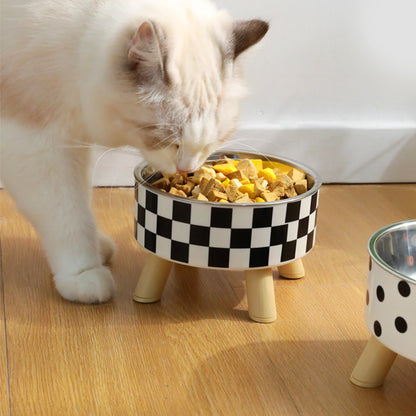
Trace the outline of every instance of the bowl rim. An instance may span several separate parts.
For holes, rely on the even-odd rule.
[[[306,192],[291,198],[275,201],[255,203],[227,203],[211,201],[202,201],[194,199],[186,198],[167,193],[162,191],[148,183],[142,176],[142,172],[146,167],[150,167],[148,163],[144,161],[135,167],[134,172],[134,176],[136,181],[146,188],[157,194],[164,196],[169,195],[169,198],[182,202],[187,202],[226,208],[243,207],[249,206],[252,207],[268,207],[278,205],[282,205],[301,200],[317,192],[322,185],[322,180],[316,171],[301,163],[293,159],[262,153],[248,152],[236,150],[229,150],[225,149],[224,151],[217,151],[213,153],[207,158],[206,162],[219,160],[223,157],[228,157],[239,156],[240,159],[247,158],[261,158],[262,160],[282,163],[301,170],[307,175],[311,176],[314,181],[314,185]]]
[[[369,238],[367,247],[370,255],[373,260],[383,269],[391,274],[412,284],[416,284],[416,280],[411,277],[400,272],[394,269],[385,262],[378,254],[375,248],[375,245],[378,239],[379,239],[388,232],[398,229],[403,228],[404,225],[411,224],[416,224],[416,219],[407,220],[391,224],[381,228],[378,230]]]

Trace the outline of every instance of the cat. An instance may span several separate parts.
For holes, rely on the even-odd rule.
[[[139,149],[147,161],[155,168],[168,173],[193,171],[234,132],[237,124],[239,103],[245,92],[241,71],[240,54],[263,38],[270,26],[263,20],[234,21],[226,11],[220,10],[208,0],[1,0],[1,109],[0,176],[6,189],[39,233],[53,274],[56,288],[64,299],[84,303],[98,303],[108,301],[114,295],[115,285],[111,272],[106,266],[116,248],[111,239],[98,231],[90,208],[91,196],[90,148],[82,144],[97,143],[108,147],[131,146]]]

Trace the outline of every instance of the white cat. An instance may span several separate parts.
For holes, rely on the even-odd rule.
[[[89,303],[104,302],[114,293],[114,283],[111,273],[103,264],[110,260],[115,246],[110,239],[98,232],[90,207],[91,194],[89,149],[79,143],[96,143],[112,147],[128,145],[136,147],[153,166],[166,172],[191,171],[200,166],[209,154],[227,139],[235,128],[238,112],[238,103],[244,92],[237,58],[246,49],[260,40],[268,30],[268,24],[260,20],[234,22],[226,12],[218,10],[207,0],[1,0],[1,112],[0,173],[3,182],[19,208],[35,226],[41,237],[59,293],[68,300]]]

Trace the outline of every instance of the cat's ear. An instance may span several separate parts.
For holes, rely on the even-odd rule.
[[[264,37],[267,32],[269,28],[269,24],[262,20],[255,19],[253,20],[241,21],[237,21],[233,23],[233,37],[234,55],[234,59],[247,49],[258,42]]]
[[[130,63],[134,65],[139,73],[145,78],[148,76],[163,75],[164,73],[164,57],[165,51],[164,42],[164,38],[161,31],[154,22],[148,21],[144,21],[139,27],[133,36],[129,43],[128,50],[128,59]]]

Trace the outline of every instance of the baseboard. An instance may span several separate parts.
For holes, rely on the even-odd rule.
[[[416,126],[404,127],[372,127],[368,128],[356,127],[326,127],[318,126],[284,127],[272,125],[260,127],[244,127],[238,130],[233,139],[227,144],[226,148],[250,151],[254,150],[262,153],[285,157],[299,161],[317,171],[325,183],[375,183],[398,182],[416,182]],[[115,151],[104,155],[94,169],[94,184],[98,186],[128,186],[133,184],[133,171],[136,164],[140,162],[140,157]]]
[[[398,182],[416,182],[416,125],[363,127],[359,126],[293,126],[265,125],[263,126],[244,126],[238,130],[225,148],[240,150],[253,150],[263,153],[297,160],[317,171],[325,183],[375,183]],[[141,160],[139,155],[127,149],[116,149],[105,152],[97,148],[94,153],[95,163],[93,171],[93,185],[98,186],[130,186],[134,184],[133,173],[134,168]]]
[[[416,126],[381,127],[321,126],[278,127],[271,125],[260,129],[247,127],[240,130],[238,135],[244,143],[248,143],[255,148],[266,153],[285,156],[299,161],[315,169],[320,175],[325,183],[375,183],[398,182],[416,182]]]

